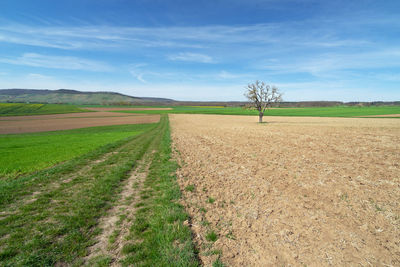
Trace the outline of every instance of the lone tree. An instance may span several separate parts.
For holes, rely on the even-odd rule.
[[[282,101],[282,93],[280,93],[277,87],[268,85],[263,82],[258,81],[247,85],[245,95],[252,104],[259,112],[259,123],[261,123],[264,115],[265,110],[271,107],[272,103],[276,103]]]

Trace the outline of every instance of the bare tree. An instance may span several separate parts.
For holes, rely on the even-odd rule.
[[[265,110],[271,107],[272,103],[276,103],[282,101],[282,93],[280,93],[277,87],[268,85],[263,82],[257,81],[254,83],[249,84],[245,87],[246,89],[245,95],[252,104],[259,112],[259,123],[261,123],[264,115]]]

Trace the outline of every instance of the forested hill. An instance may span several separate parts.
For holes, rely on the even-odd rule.
[[[130,105],[134,104],[161,103],[171,103],[175,100],[163,98],[143,97],[138,97],[130,96],[114,92],[85,92],[67,89],[52,90],[42,89],[0,89],[0,102],[12,102],[47,103],[80,104],[115,105],[122,105],[126,104]]]

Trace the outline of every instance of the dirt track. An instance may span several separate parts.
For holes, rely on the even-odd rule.
[[[208,266],[216,259],[204,235],[211,230],[215,230],[219,236],[212,249],[222,249],[222,261],[231,266],[330,266],[400,266],[400,120],[394,119],[265,117],[267,124],[256,124],[258,117],[237,116],[190,115],[170,115],[174,144],[180,152],[183,162],[178,177],[184,196],[184,204],[192,217],[192,225],[200,251],[201,260]],[[194,185],[194,191],[184,189],[189,185]],[[210,204],[210,197],[216,201]]]
[[[4,117],[0,118],[0,134],[24,133],[29,132],[36,132],[75,129],[80,128],[97,126],[116,125],[129,124],[152,123],[158,122],[161,116],[157,115],[131,115],[108,112],[89,112],[87,113],[81,113],[61,114],[49,115],[27,116],[22,116]]]

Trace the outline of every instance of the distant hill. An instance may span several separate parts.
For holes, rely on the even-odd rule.
[[[132,105],[163,104],[176,102],[173,99],[146,97],[138,97],[130,96],[114,92],[85,92],[68,89],[51,90],[43,89],[0,89],[0,102],[17,103],[40,103],[63,104],[72,104],[83,105],[87,104],[102,105]]]

